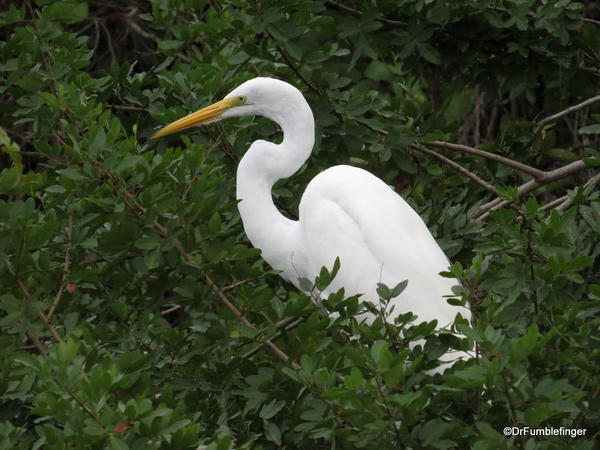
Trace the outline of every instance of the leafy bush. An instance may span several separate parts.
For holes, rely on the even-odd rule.
[[[128,3],[28,0],[4,4],[0,19],[0,149],[0,448],[212,448],[592,448],[600,427],[600,316],[598,268],[600,208],[596,191],[599,142],[600,11],[595,2],[562,0],[422,1],[347,2],[154,0]],[[316,114],[317,141],[313,156],[299,174],[277,186],[273,194],[280,209],[293,218],[302,189],[315,174],[334,163],[361,165],[396,187],[420,213],[454,264],[450,272],[464,281],[452,302],[471,302],[474,323],[454,323],[467,338],[435,334],[433,326],[405,314],[393,328],[379,321],[368,327],[352,318],[364,306],[338,292],[324,303],[340,317],[327,319],[305,296],[278,278],[247,242],[235,204],[234,175],[238,160],[253,139],[278,140],[276,125],[263,119],[243,118],[156,142],[147,141],[155,128],[217,99],[241,82],[258,75],[276,76],[301,87]],[[427,374],[447,348],[468,348],[476,342],[479,357],[458,363],[442,375]],[[502,436],[505,426],[586,429],[585,436]],[[264,343],[268,337],[283,353],[277,358]],[[315,284],[321,288],[333,276],[325,270]],[[424,338],[427,343],[410,351],[407,343]]]

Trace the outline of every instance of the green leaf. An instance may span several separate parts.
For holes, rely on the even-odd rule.
[[[600,158],[592,157],[586,157],[588,158],[583,158],[584,163],[588,166],[593,167],[600,167]]]
[[[392,355],[388,347],[387,342],[381,340],[377,340],[372,346],[370,350],[371,357],[372,357],[378,369],[383,370],[389,368],[391,364],[392,360]]]
[[[53,185],[46,188],[45,189],[46,192],[53,193],[62,193],[66,192],[66,188],[64,186],[60,185]]]
[[[517,359],[517,360],[522,358],[534,350],[539,339],[541,335],[536,324],[532,324],[528,329],[526,334],[520,338],[513,342],[511,350],[511,358]]]
[[[57,354],[58,358],[62,363],[66,363],[70,362],[77,353],[79,348],[79,343],[73,340],[68,340],[62,342],[58,344],[57,349]]]
[[[87,179],[88,177],[84,175],[79,170],[70,167],[70,168],[63,169],[61,170],[57,170],[56,172],[72,180],[77,181],[81,181]]]
[[[265,431],[265,435],[268,440],[275,443],[277,445],[281,445],[281,432],[278,426],[271,422],[265,420],[264,423]]]
[[[260,413],[260,417],[263,419],[270,419],[276,415],[285,405],[285,402],[282,400],[273,399],[272,401],[262,407]]]
[[[591,124],[593,125],[588,125],[583,127],[578,130],[579,134],[599,134],[600,132],[600,124]]]
[[[427,43],[417,43],[417,47],[422,57],[433,64],[437,65],[441,65],[441,58],[439,52],[433,47]]]
[[[129,446],[121,439],[113,435],[111,435],[109,439],[109,440],[111,447],[109,447],[113,450],[129,450]]]
[[[153,250],[159,248],[161,244],[161,240],[157,237],[141,237],[135,241],[134,246],[142,250]]]
[[[347,388],[352,389],[358,389],[363,387],[365,382],[363,375],[359,368],[355,367],[352,367],[350,374],[344,377],[344,383]]]
[[[0,193],[7,193],[11,191],[18,186],[22,174],[20,169],[14,167],[12,168],[5,169],[0,172]]]
[[[366,69],[364,75],[373,80],[377,81],[388,80],[392,74],[388,70],[385,64],[379,61],[372,61]]]
[[[88,14],[88,7],[86,3],[81,3],[73,1],[60,0],[44,8],[43,13],[43,17],[47,20],[59,20],[68,23],[76,23],[85,20]]]

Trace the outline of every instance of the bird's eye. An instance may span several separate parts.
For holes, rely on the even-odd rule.
[[[247,97],[245,96],[239,96],[238,99],[241,104],[245,104],[247,100]]]

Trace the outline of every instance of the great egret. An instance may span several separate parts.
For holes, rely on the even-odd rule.
[[[246,234],[253,245],[262,250],[262,257],[287,280],[300,288],[299,278],[314,280],[323,266],[331,268],[336,258],[340,257],[341,267],[327,291],[334,292],[343,287],[347,295],[364,294],[360,297],[376,304],[380,301],[375,289],[379,282],[392,287],[404,280],[409,280],[405,291],[392,301],[394,306],[390,321],[399,314],[411,311],[422,321],[438,320],[438,327],[445,327],[452,323],[457,313],[470,320],[470,310],[449,305],[442,296],[451,294],[451,286],[458,284],[457,279],[442,278],[438,273],[448,269],[449,261],[418,214],[384,182],[365,170],[345,165],[332,167],[317,175],[308,185],[300,202],[298,221],[288,219],[279,212],[272,199],[272,186],[277,180],[292,176],[308,158],[313,148],[315,131],[313,114],[301,92],[290,84],[276,79],[259,77],[241,84],[222,100],[174,122],[154,134],[153,139],[191,127],[234,116],[259,115],[275,121],[283,130],[283,140],[280,144],[259,140],[253,142],[239,164],[237,171],[237,197],[240,201],[238,205]],[[447,362],[454,358],[448,354],[440,358]]]

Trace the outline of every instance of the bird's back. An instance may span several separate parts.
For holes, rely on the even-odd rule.
[[[310,182],[301,201],[299,225],[305,245],[306,277],[314,278],[322,266],[331,267],[336,257],[340,257],[341,269],[329,289],[333,292],[344,286],[347,295],[364,294],[365,299],[378,303],[376,291],[377,283],[381,282],[391,287],[404,280],[408,280],[408,286],[395,302],[394,316],[411,310],[419,317],[418,321],[438,319],[438,327],[444,327],[453,321],[456,314],[459,310],[464,317],[470,317],[468,309],[450,306],[442,296],[451,294],[451,286],[458,284],[457,280],[440,277],[439,272],[447,270],[449,261],[418,214],[384,182],[368,172],[359,168],[348,166],[335,166],[321,173]]]

